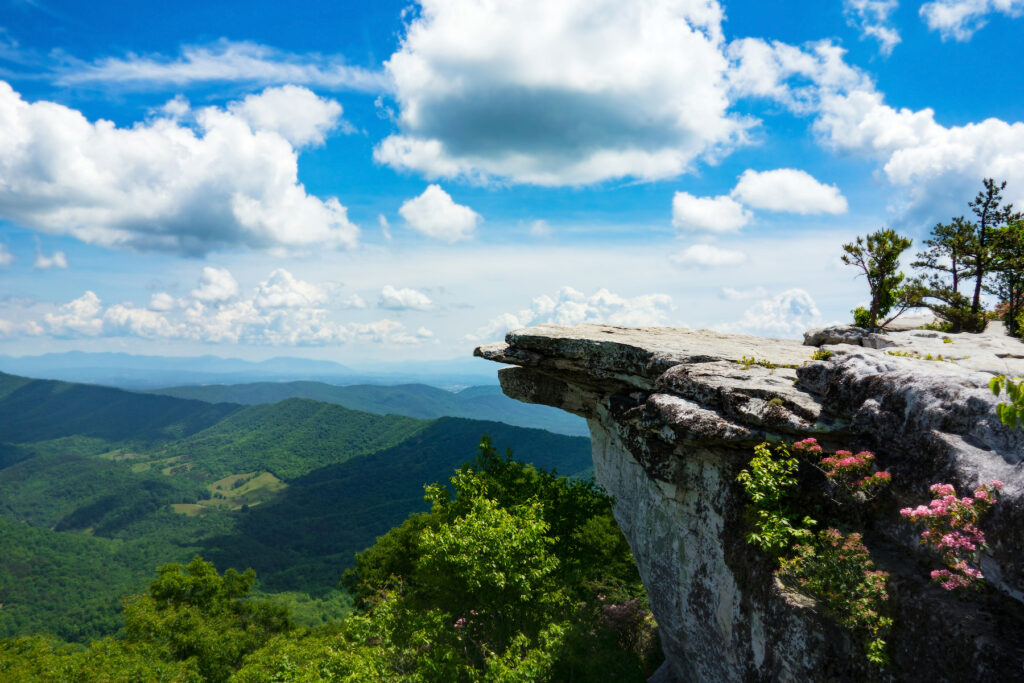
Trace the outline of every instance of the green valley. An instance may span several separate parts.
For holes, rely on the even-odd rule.
[[[143,589],[156,566],[166,562],[186,562],[197,552],[221,569],[254,567],[258,572],[257,594],[289,604],[295,614],[312,624],[343,611],[349,599],[335,587],[343,571],[352,566],[354,556],[413,513],[427,510],[423,485],[447,480],[455,468],[472,459],[482,434],[488,433],[500,447],[511,447],[519,459],[572,475],[590,467],[588,440],[495,422],[448,417],[426,419],[353,410],[340,405],[302,398],[252,405],[217,403],[0,374],[0,558],[0,638],[46,631],[66,640],[84,641],[116,631],[121,596]]]

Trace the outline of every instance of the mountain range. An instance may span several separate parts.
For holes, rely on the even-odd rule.
[[[471,460],[482,435],[488,433],[500,448],[511,447],[517,458],[570,475],[586,475],[590,466],[589,440],[490,421],[450,417],[429,419],[352,410],[341,405],[297,397],[252,405],[204,401],[0,373],[0,558],[0,637],[46,631],[70,640],[87,640],[116,629],[120,595],[140,591],[156,566],[200,554],[224,567],[256,568],[263,593],[289,600],[301,598],[312,621],[344,604],[346,596],[334,587],[355,553],[414,512],[425,509],[423,485],[448,479],[454,469]],[[385,395],[358,388],[381,406],[389,404]],[[427,395],[417,387],[412,396]]]

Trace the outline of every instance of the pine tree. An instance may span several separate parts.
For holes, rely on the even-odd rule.
[[[911,239],[899,235],[891,229],[882,229],[863,238],[858,236],[854,242],[843,245],[844,253],[841,258],[845,264],[859,267],[868,281],[871,298],[868,314],[867,327],[873,330],[877,328],[879,318],[886,316],[903,298],[903,292],[899,287],[905,276],[899,271],[899,256],[913,244]],[[900,314],[907,306],[903,305]]]

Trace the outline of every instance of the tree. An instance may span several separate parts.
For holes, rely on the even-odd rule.
[[[983,182],[983,190],[979,192],[975,199],[968,203],[978,220],[976,224],[975,238],[968,253],[968,259],[975,277],[975,283],[971,307],[971,315],[975,325],[981,328],[968,331],[983,331],[986,321],[982,314],[980,297],[984,287],[984,279],[994,267],[996,258],[993,252],[993,244],[999,231],[1011,223],[1021,219],[1021,214],[1013,212],[1011,203],[1001,207],[1002,191],[1006,186],[1006,180],[998,184],[991,178],[985,178]]]
[[[1021,337],[1022,327],[1019,318],[1024,310],[1024,221],[1018,220],[999,229],[994,235],[992,251],[993,255],[993,273],[987,290],[998,297],[1003,310],[1003,318],[1008,334]]]
[[[187,566],[171,563],[158,568],[158,578],[150,584],[148,593],[130,598],[125,602],[125,644],[147,648],[152,656],[168,661],[193,662],[207,682],[225,681],[241,664],[243,657],[261,647],[271,636],[288,631],[292,626],[284,609],[265,601],[248,601],[247,596],[255,580],[255,573],[250,569],[243,573],[230,569],[220,576],[213,565],[196,556]]]
[[[854,242],[843,245],[844,253],[841,258],[845,264],[858,267],[866,278],[869,286],[871,301],[866,322],[869,329],[878,329],[878,319],[885,316],[898,304],[902,304],[897,316],[911,304],[900,287],[904,277],[899,270],[899,256],[912,245],[912,240],[899,235],[891,229],[882,229],[863,238],[858,236]],[[882,327],[896,317],[896,315],[882,323]]]
[[[974,243],[976,239],[975,226],[961,216],[955,218],[948,224],[938,223],[932,229],[931,238],[924,241],[928,249],[918,253],[917,260],[910,265],[927,271],[924,276],[911,282],[917,289],[921,304],[928,307],[937,316],[948,323],[952,332],[959,332],[966,327],[971,328],[971,300],[961,292],[964,282],[974,274],[968,262],[971,253],[975,250]]]

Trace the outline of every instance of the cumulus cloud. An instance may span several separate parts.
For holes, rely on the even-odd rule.
[[[987,18],[990,14],[999,13],[1012,17],[1019,17],[1024,11],[1024,0],[938,0],[923,4],[919,11],[920,15],[930,29],[939,31],[943,40],[953,39],[957,41],[967,41],[987,23]]]
[[[898,0],[844,0],[843,7],[848,23],[859,30],[863,36],[877,40],[879,44],[879,50],[882,54],[887,56],[891,54],[895,46],[901,42],[900,33],[889,23],[890,15],[898,8]]]
[[[102,309],[101,302],[98,296],[90,290],[77,299],[60,306],[56,313],[49,313],[45,315],[44,320],[46,326],[55,337],[95,336],[101,334],[103,327],[103,322],[100,316]]]
[[[148,306],[140,307],[128,302],[106,305],[94,291],[88,291],[77,299],[54,307],[36,320],[2,321],[0,336],[47,334],[59,338],[120,337],[217,343],[303,346],[352,343],[415,344],[434,341],[434,334],[423,326],[411,332],[402,322],[384,318],[376,321],[343,323],[335,320],[328,308],[331,286],[301,280],[285,269],[277,269],[248,292],[243,292],[229,271],[208,267],[203,270],[198,287],[179,299],[163,291],[152,295]],[[338,308],[347,308],[351,299]]]
[[[15,259],[14,255],[10,251],[6,245],[0,242],[0,267],[6,266],[11,264]]]
[[[711,268],[740,265],[748,261],[745,253],[739,251],[724,249],[708,244],[695,244],[672,256],[669,259],[674,263],[681,266],[693,266],[705,268]]]
[[[587,184],[620,177],[651,179],[671,177],[686,171],[696,159],[716,155],[743,141],[747,122],[730,114],[722,31],[723,11],[716,0],[587,0],[496,2],[473,0],[420,0],[421,11],[413,14],[400,47],[384,65],[393,80],[400,132],[383,140],[375,150],[375,159],[395,168],[413,170],[434,178],[459,176],[552,186]]]
[[[236,297],[239,292],[239,285],[229,270],[213,267],[204,267],[200,279],[199,286],[191,292],[191,296],[201,302],[211,302],[224,301]]]
[[[649,294],[633,297],[623,297],[602,288],[590,297],[569,286],[560,289],[554,297],[545,295],[534,298],[529,307],[515,312],[504,313],[491,319],[487,325],[481,327],[465,338],[471,341],[487,341],[502,336],[510,330],[531,325],[547,323],[562,325],[573,325],[583,323],[604,323],[616,325],[643,326],[669,324],[669,314],[674,308],[671,296],[659,293]]]
[[[807,330],[822,324],[821,314],[811,296],[803,289],[794,288],[782,292],[772,297],[763,298],[746,310],[739,321],[715,326],[719,331],[771,336],[795,337]]]
[[[735,93],[773,99],[799,114],[814,115],[813,128],[820,142],[826,147],[875,159],[879,163],[881,175],[900,190],[900,204],[894,207],[899,219],[923,225],[963,212],[965,201],[976,193],[982,177],[994,177],[1008,180],[1007,198],[1018,205],[1024,202],[1024,122],[1011,123],[994,118],[958,126],[939,125],[932,109],[914,110],[890,107],[868,76],[844,62],[841,48],[822,42],[804,49],[747,38],[731,45],[731,53],[737,61]]]
[[[80,85],[97,84],[105,88],[115,84],[125,88],[145,88],[169,85],[178,86],[218,82],[242,82],[265,85],[292,84],[373,92],[386,90],[389,86],[387,74],[345,64],[343,59],[336,56],[296,55],[255,43],[221,40],[209,45],[183,46],[179,58],[173,59],[158,55],[103,59],[92,63],[72,61],[62,70],[57,79],[59,85]]]
[[[349,221],[346,208],[334,198],[323,200],[308,194],[298,179],[298,143],[313,144],[336,124],[342,108],[301,89],[271,89],[224,109],[209,107],[192,111],[193,127],[165,114],[129,128],[118,128],[108,121],[90,122],[78,111],[50,102],[27,103],[7,84],[0,81],[0,126],[6,134],[0,138],[0,216],[42,232],[71,235],[85,242],[107,246],[198,255],[225,248],[300,249],[313,247],[350,248],[357,243],[358,228]],[[292,122],[288,122],[280,98],[290,92],[293,96]]]
[[[420,196],[404,201],[398,212],[406,222],[415,230],[430,237],[451,243],[470,239],[481,217],[467,206],[460,205],[454,202],[449,194],[438,185],[431,183]]]
[[[52,268],[63,269],[68,269],[68,262],[65,252],[61,251],[55,251],[52,255],[48,256],[38,250],[34,262],[34,268],[41,270],[47,270]]]
[[[390,284],[382,288],[378,302],[378,307],[394,310],[428,310],[432,305],[432,301],[428,296],[416,290],[409,288],[397,289]]]
[[[700,231],[718,233],[735,232],[748,223],[753,215],[739,203],[728,196],[704,197],[697,197],[686,192],[675,192],[672,205],[673,225],[684,231]]]
[[[782,169],[760,172],[747,169],[741,176],[731,195],[746,205],[754,208],[805,214],[815,214],[820,213],[839,214],[847,212],[847,201],[835,185],[825,185],[804,171],[796,169]]]
[[[269,88],[259,95],[248,95],[242,101],[229,104],[228,111],[248,123],[253,130],[273,132],[277,133],[295,147],[323,145],[327,134],[341,121],[342,107],[336,101],[322,98],[306,88],[293,85],[287,85],[277,88]]]

